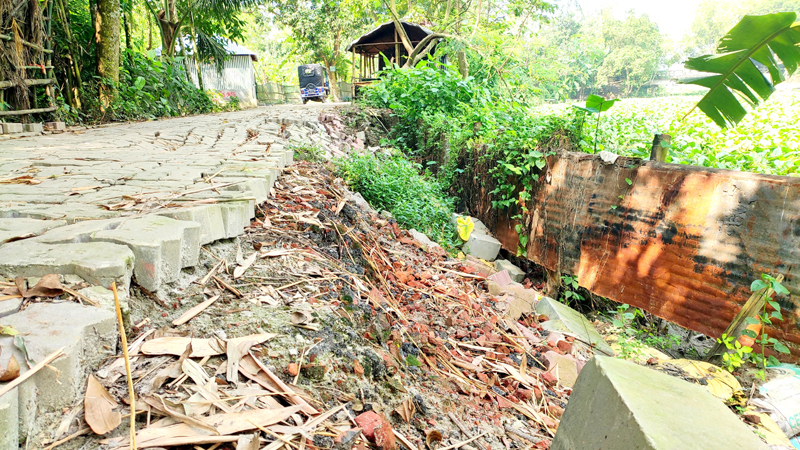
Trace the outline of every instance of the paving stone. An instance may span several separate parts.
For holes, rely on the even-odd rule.
[[[3,134],[11,134],[22,133],[24,130],[22,124],[18,123],[2,123],[1,125]]]
[[[222,209],[219,204],[213,204],[182,208],[173,208],[159,212],[157,214],[177,220],[197,222],[200,226],[200,235],[199,237],[200,245],[204,245],[218,240],[228,238],[228,234],[226,230]]]
[[[66,225],[66,221],[62,220],[41,220],[25,218],[0,218],[0,245],[10,241],[39,235],[50,229]]]
[[[574,387],[550,450],[583,450],[587,449],[624,450],[638,449],[647,450],[699,449],[706,450],[768,450],[767,446],[718,399],[714,397],[703,387],[630,362],[610,357],[595,356],[582,370]]]
[[[24,335],[27,350],[31,360],[40,361],[63,346],[65,355],[50,364],[58,371],[46,369],[39,371],[18,388],[18,403],[19,429],[24,438],[37,426],[33,423],[45,413],[62,413],[62,409],[73,406],[85,386],[87,374],[97,368],[104,359],[116,353],[117,335],[116,315],[104,309],[68,302],[58,303],[37,303],[16,314],[3,318],[3,323],[11,326]],[[27,372],[23,356],[13,344],[11,336],[0,336],[0,347],[5,358],[13,355],[21,363],[22,373]]]
[[[463,252],[488,261],[493,261],[497,256],[501,248],[501,243],[491,235],[482,233],[479,231],[473,230],[468,240],[462,248]]]
[[[563,331],[574,334],[583,342],[576,341],[576,345],[585,345],[587,342],[602,352],[608,355],[614,355],[614,351],[603,339],[593,326],[582,314],[566,305],[548,297],[542,297],[536,305],[536,313],[547,316],[549,320],[541,324],[543,328],[552,331]]]
[[[158,290],[162,285],[178,278],[181,268],[196,265],[199,255],[200,224],[193,222],[175,220],[168,217],[150,215],[145,217],[121,221],[118,227],[95,232],[92,236],[93,240],[127,245],[135,256],[134,275],[138,284],[150,291]]]
[[[29,205],[25,204],[12,206],[0,206],[0,217],[5,218],[27,218],[45,220],[64,220],[67,224],[71,224],[86,220],[105,219],[117,217],[121,214],[115,211],[109,211],[95,205],[82,204],[78,203],[72,203],[69,205],[55,205],[51,204],[33,205]]]
[[[22,303],[22,299],[9,299],[0,301],[0,318],[13,313],[18,310]]]
[[[45,129],[49,130],[50,131],[62,131],[66,130],[66,126],[64,122],[60,122],[56,121],[57,122],[49,122],[45,123]]]
[[[43,276],[52,273],[77,275],[92,284],[108,287],[115,281],[120,291],[127,292],[132,274],[135,256],[127,246],[103,242],[59,244],[48,244],[36,241],[37,237],[5,244],[0,249],[0,274],[9,278],[21,277]]]
[[[523,281],[526,273],[509,261],[503,259],[499,259],[495,261],[495,266],[497,271],[500,272],[507,269],[510,278],[514,281],[519,283]]]
[[[99,303],[103,309],[112,312],[116,315],[116,304],[112,290],[99,286],[91,286],[91,287],[80,289],[78,292],[83,295],[92,300]],[[122,296],[118,290],[118,296],[120,300],[120,309],[126,326],[128,325],[130,314],[129,300],[127,295]]]
[[[27,132],[31,132],[40,133],[45,130],[44,129],[42,124],[40,123],[27,123],[29,124],[24,124],[24,130]]]
[[[20,448],[18,428],[19,430],[19,414],[18,389],[15,388],[0,398],[0,450],[17,450]],[[1,364],[5,365],[5,360],[0,360]]]

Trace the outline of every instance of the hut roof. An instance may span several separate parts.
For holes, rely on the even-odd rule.
[[[355,53],[366,54],[376,54],[393,49],[396,41],[394,36],[395,28],[394,23],[390,21],[381,25],[366,33],[347,46],[346,51],[350,51],[355,48]],[[402,21],[402,24],[410,40],[412,45],[416,45],[427,36],[433,33],[431,30],[416,24]]]

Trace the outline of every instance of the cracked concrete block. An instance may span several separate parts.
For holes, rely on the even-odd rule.
[[[0,397],[0,450],[19,450],[19,431],[18,433],[19,424],[18,387],[8,393]]]
[[[109,287],[115,281],[120,292],[127,292],[132,274],[134,263],[134,255],[128,247],[105,242],[49,244],[36,241],[37,237],[5,244],[0,249],[0,274],[10,278],[19,276],[26,277],[42,276],[53,273],[77,275],[92,284]]]
[[[518,283],[522,282],[526,274],[526,273],[510,262],[510,261],[502,259],[495,260],[495,266],[498,273],[504,270],[507,270],[510,277],[513,281]]]
[[[42,124],[40,123],[27,123],[29,124],[24,124],[24,128],[25,132],[33,132],[40,133],[45,130],[44,129]]]
[[[238,183],[220,189],[221,191],[240,192],[251,195],[255,198],[256,204],[261,204],[265,202],[269,195],[269,190],[272,186],[274,180],[271,176],[270,179],[256,178],[243,178],[239,179],[235,178],[226,179],[232,181],[237,181]]]
[[[218,240],[227,238],[222,210],[220,204],[211,204],[185,208],[179,208],[169,209],[158,214],[162,216],[169,217],[176,220],[197,222],[200,226],[200,245],[204,245]]]
[[[10,325],[25,336],[26,347],[32,360],[39,361],[63,347],[65,355],[50,364],[58,371],[46,369],[38,372],[18,388],[18,404],[19,432],[22,438],[28,437],[32,430],[38,428],[36,422],[45,413],[61,413],[64,408],[73,406],[85,386],[87,374],[97,368],[106,357],[116,354],[117,334],[116,314],[103,309],[70,302],[57,303],[37,303],[18,313],[4,318],[4,324]],[[21,364],[23,374],[27,370],[22,353],[14,346],[12,336],[0,336],[0,345],[3,357],[14,356]]]
[[[547,316],[549,320],[541,324],[543,328],[552,331],[565,331],[577,335],[581,341],[591,343],[591,345],[605,354],[613,356],[615,354],[613,350],[605,341],[590,322],[582,314],[566,305],[548,297],[542,297],[536,305],[536,313]],[[585,345],[585,344],[576,340],[576,345]]]
[[[200,244],[200,225],[194,222],[181,221],[158,215],[151,215],[123,221],[117,227],[97,232],[92,235],[93,240],[123,244],[129,247],[135,256],[134,275],[138,284],[150,291],[155,291],[164,283],[171,282],[178,278],[181,268],[195,265],[198,261]]]
[[[46,122],[45,125],[45,129],[49,130],[50,131],[62,131],[66,130],[65,122],[61,122],[57,121],[55,122]]]
[[[222,214],[226,238],[234,238],[244,233],[244,228],[250,224],[250,215],[254,214],[253,209],[249,202],[243,201],[236,201],[232,202],[224,202],[219,204]]]
[[[0,245],[10,241],[17,240],[30,237],[37,236],[51,229],[66,225],[66,221],[62,220],[41,220],[25,218],[0,218]]]
[[[635,449],[648,450],[695,449],[712,450],[768,450],[767,446],[719,400],[703,387],[627,361],[609,357],[595,356],[581,371],[551,446],[550,450],[582,450],[586,449],[625,450]]]

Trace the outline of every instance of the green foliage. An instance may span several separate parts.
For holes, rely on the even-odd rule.
[[[602,112],[607,111],[617,102],[622,100],[618,99],[612,99],[606,100],[604,97],[593,94],[588,96],[585,103],[585,107],[575,106],[575,108],[590,114],[595,114],[597,117],[595,129],[594,143],[594,151],[597,152],[598,133],[600,129],[599,126]]]
[[[634,323],[637,317],[643,317],[641,310],[634,308],[630,311],[630,305],[626,304],[617,305],[616,311],[608,311],[614,315],[612,319],[612,324],[620,330],[619,338],[617,343],[620,347],[620,356],[624,359],[632,359],[642,354],[643,344],[637,337],[638,332]]]
[[[751,284],[751,291],[755,292],[763,290],[762,296],[763,306],[759,314],[755,317],[749,317],[744,320],[747,325],[760,325],[761,331],[760,335],[749,329],[743,330],[742,335],[754,339],[755,344],[760,346],[760,352],[753,352],[753,348],[742,344],[738,342],[738,337],[731,336],[724,334],[717,341],[725,345],[727,352],[722,355],[725,370],[733,371],[742,366],[745,361],[752,360],[757,369],[756,375],[762,379],[766,380],[766,365],[779,365],[779,360],[772,355],[766,355],[766,350],[770,348],[778,353],[787,355],[791,353],[788,347],[778,340],[768,335],[765,326],[774,325],[774,321],[783,321],[782,308],[778,302],[770,298],[771,292],[781,295],[789,295],[789,291],[776,279],[771,275],[762,273],[761,278],[754,280]],[[771,307],[772,311],[767,310]]]
[[[108,108],[112,120],[129,120],[170,116],[178,116],[211,112],[213,105],[207,94],[188,82],[181,59],[177,58],[173,61],[152,60],[137,53],[128,53],[122,58],[125,63],[120,73],[120,82],[117,88],[118,96]]]
[[[624,20],[615,19],[607,9],[602,15],[602,34],[608,53],[598,70],[597,78],[607,85],[619,85],[627,95],[640,92],[645,85],[654,79],[660,62],[664,56],[664,38],[658,30],[658,26],[645,15],[637,16],[631,11]]]
[[[746,346],[742,346],[735,337],[724,334],[717,341],[725,345],[727,352],[722,355],[722,367],[728,371],[733,372],[739,369],[750,356],[753,350],[752,347]]]
[[[422,166],[409,161],[399,154],[390,155],[380,154],[352,154],[336,161],[339,174],[353,190],[359,192],[376,210],[388,210],[398,222],[408,228],[415,228],[446,248],[452,247],[457,238],[455,228],[451,221],[451,217],[454,210],[454,199],[445,196],[442,184],[428,174],[420,174]]]
[[[703,114],[695,112],[682,122],[682,115],[697,101],[697,97],[670,97],[651,99],[626,99],[605,114],[602,122],[598,125],[593,121],[586,121],[581,146],[583,150],[591,153],[596,142],[597,151],[606,150],[625,156],[649,158],[653,134],[665,133],[673,136],[666,162],[778,175],[800,175],[800,129],[796,125],[796,119],[800,114],[800,93],[788,92],[779,92],[750,112],[736,127],[721,129]],[[567,105],[537,107],[536,114],[564,114]],[[593,141],[590,137],[596,134],[598,138]]]
[[[365,92],[364,101],[366,105],[381,108],[390,108],[400,121],[391,131],[391,137],[395,146],[405,149],[412,155],[430,154],[432,148],[439,151],[440,145],[430,142],[429,135],[439,136],[434,130],[439,132],[446,131],[448,119],[460,115],[465,108],[475,100],[479,101],[486,98],[487,93],[478,87],[471,78],[462,81],[456,67],[422,61],[413,69],[401,69],[396,66],[383,72],[381,82],[369,87]]]
[[[565,287],[561,301],[566,304],[568,304],[572,301],[577,301],[579,302],[584,300],[584,297],[577,292],[580,287],[576,276],[562,275],[561,280]]]
[[[325,160],[322,149],[317,144],[297,144],[291,143],[285,148],[294,152],[294,158],[315,163],[321,162]]]
[[[684,66],[689,69],[716,74],[692,79],[685,82],[709,88],[709,90],[696,106],[721,127],[738,124],[748,112],[740,102],[739,98],[744,99],[752,107],[767,99],[774,91],[774,86],[784,80],[783,69],[777,65],[779,59],[790,76],[800,63],[800,24],[795,23],[797,13],[788,12],[760,16],[746,16],[721,40],[716,53],[689,59]],[[762,74],[759,66],[763,66],[769,73],[769,78]]]

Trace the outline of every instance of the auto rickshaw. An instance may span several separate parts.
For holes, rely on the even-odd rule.
[[[322,102],[326,102],[330,91],[329,83],[326,69],[321,64],[307,64],[298,67],[298,74],[300,94],[303,104],[306,104],[309,100],[313,100]]]

